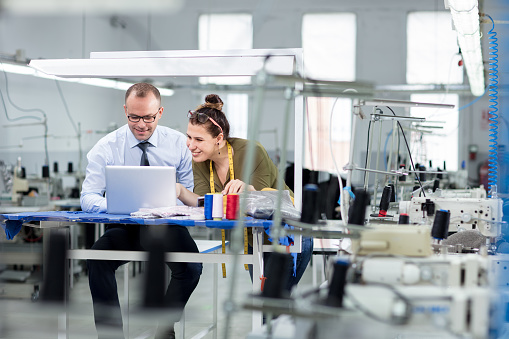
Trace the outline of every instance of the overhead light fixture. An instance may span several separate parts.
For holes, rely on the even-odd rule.
[[[111,79],[97,78],[63,78],[47,74],[28,66],[16,64],[1,62],[0,65],[0,70],[9,73],[32,76],[59,81],[77,83],[87,85],[120,90],[125,92],[133,83]],[[158,88],[162,96],[170,96],[174,95],[174,90],[165,88]]]
[[[184,0],[147,0],[143,1],[131,0],[110,0],[106,1],[100,0],[89,0],[85,1],[81,0],[47,0],[43,1],[37,0],[2,0],[2,10],[9,12],[25,14],[46,15],[60,14],[65,13],[80,14],[84,13],[101,14],[135,14],[141,11],[175,13],[181,9],[184,4]]]
[[[459,47],[460,47],[469,80],[471,91],[474,96],[480,96],[485,92],[484,69],[480,39],[480,23],[478,9],[478,0],[446,0],[446,8],[450,9],[455,28],[457,32]]]

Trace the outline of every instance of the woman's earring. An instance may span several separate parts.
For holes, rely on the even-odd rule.
[[[219,143],[217,143],[218,147],[218,154],[220,155]]]

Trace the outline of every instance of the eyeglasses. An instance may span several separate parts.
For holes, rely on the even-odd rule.
[[[216,126],[220,129],[220,133],[223,134],[223,130],[219,124],[213,119],[209,116],[207,114],[189,110],[188,115],[187,115],[189,119],[195,119],[202,124],[207,122],[209,120]]]
[[[136,123],[140,121],[141,120],[143,120],[144,123],[153,123],[156,119],[158,112],[159,114],[160,107],[158,111],[156,114],[152,115],[143,116],[143,117],[135,115],[127,115],[127,117],[130,122]]]

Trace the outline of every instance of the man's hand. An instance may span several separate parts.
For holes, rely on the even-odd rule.
[[[231,181],[227,184],[222,192],[223,195],[230,194],[240,193],[246,189],[249,191],[256,191],[252,185],[248,185],[242,181],[237,179]]]

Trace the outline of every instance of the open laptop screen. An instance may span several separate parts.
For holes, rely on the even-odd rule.
[[[155,208],[172,206],[176,206],[176,172],[175,167],[167,166],[106,166],[106,189],[107,213],[114,214],[129,214],[137,211],[141,208]]]

